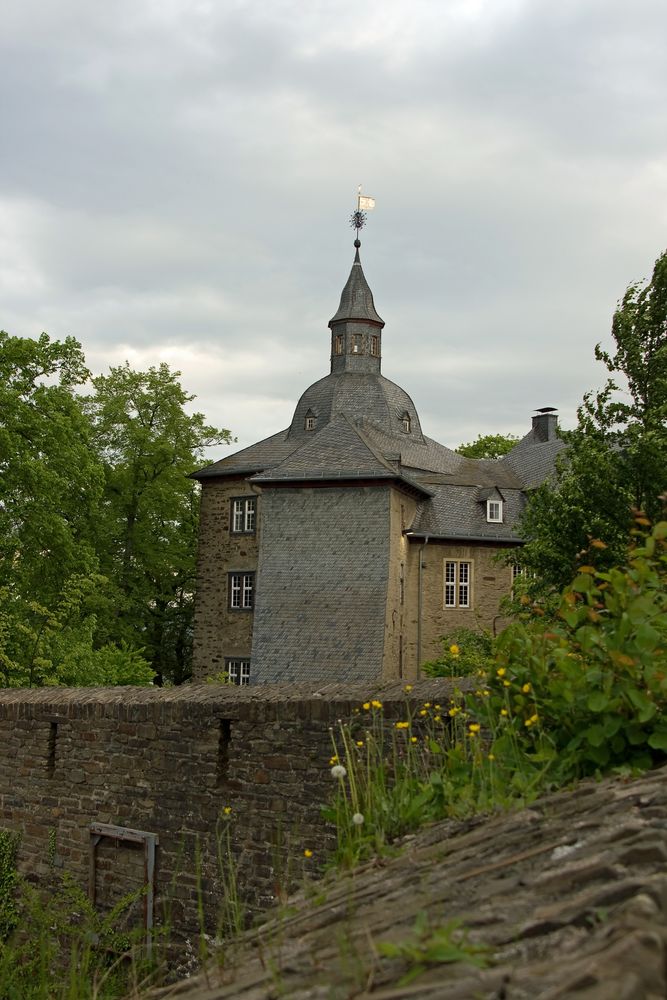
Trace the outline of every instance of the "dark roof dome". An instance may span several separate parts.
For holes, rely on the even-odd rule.
[[[297,404],[287,437],[307,437],[314,431],[319,431],[338,414],[345,414],[356,424],[376,427],[389,436],[401,439],[422,442],[423,438],[418,415],[412,400],[404,390],[378,373],[342,372],[329,374],[310,386],[303,394]]]

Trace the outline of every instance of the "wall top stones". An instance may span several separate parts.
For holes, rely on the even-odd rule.
[[[361,702],[375,698],[383,702],[385,715],[399,715],[407,701],[447,699],[455,689],[469,686],[465,679],[434,678],[416,682],[408,696],[402,683],[332,684],[280,684],[243,687],[219,684],[189,684],[171,688],[143,687],[79,688],[13,688],[0,690],[0,719],[59,718],[92,718],[111,717],[132,720],[217,716],[257,721],[263,720],[298,719],[305,721],[345,718]]]

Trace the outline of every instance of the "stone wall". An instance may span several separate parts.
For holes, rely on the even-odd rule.
[[[201,494],[201,504],[194,633],[193,678],[201,681],[225,671],[225,657],[250,658],[252,645],[253,611],[229,610],[228,573],[232,571],[256,571],[259,537],[261,530],[261,500],[257,499],[256,534],[235,534],[230,532],[231,501],[236,497],[257,495],[257,491],[242,476],[204,482]]]
[[[90,889],[91,825],[105,823],[158,837],[156,921],[168,911],[176,936],[193,937],[199,929],[197,902],[201,888],[209,931],[214,931],[222,893],[215,832],[229,822],[240,887],[252,908],[263,909],[282,896],[291,879],[303,878],[304,848],[314,851],[313,868],[323,862],[332,835],[321,819],[320,806],[331,796],[331,728],[369,697],[381,696],[387,716],[403,717],[406,699],[400,684],[389,688],[365,687],[301,689],[299,695],[280,687],[240,688],[224,685],[203,685],[161,690],[148,688],[4,690],[0,695],[0,826],[20,833],[19,867],[32,881],[43,885],[64,869],[86,890]],[[107,836],[96,847],[95,895],[98,908],[108,910],[124,893],[140,888],[144,880],[144,846]],[[446,682],[431,681],[413,694],[429,698],[446,697]],[[225,806],[233,809],[228,820],[223,819]],[[197,873],[197,851],[201,857],[200,878]]]
[[[465,627],[474,630],[485,629],[495,634],[508,624],[508,620],[500,615],[500,606],[503,598],[509,595],[512,583],[511,569],[501,561],[508,548],[478,543],[460,544],[431,540],[423,548],[423,562],[420,664],[436,658],[442,650],[441,637],[455,629]],[[414,676],[418,659],[419,575],[419,554],[422,542],[412,542],[409,548],[407,605],[409,609],[407,625],[407,655],[406,676]],[[444,608],[444,564],[446,560],[463,560],[472,562],[471,603],[470,608]]]

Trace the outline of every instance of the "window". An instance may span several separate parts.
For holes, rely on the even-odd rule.
[[[233,610],[249,610],[253,608],[254,604],[254,584],[255,572],[238,572],[229,574],[229,607]]]
[[[305,416],[304,425],[304,429],[307,431],[311,431],[315,429],[316,425],[316,416],[309,409]]]
[[[371,335],[370,344],[370,354],[375,357],[379,356],[379,336],[375,335]]]
[[[411,433],[411,419],[409,413],[405,412],[401,419],[402,424],[402,428],[405,433]]]
[[[335,336],[334,347],[334,353],[337,355],[343,355],[343,336],[339,334]]]
[[[445,561],[444,574],[444,608],[469,608],[471,604],[471,596],[470,589],[472,564],[468,561]]]
[[[250,659],[245,659],[225,658],[225,666],[230,682],[237,685],[245,685],[249,684],[250,676]]]
[[[487,500],[487,522],[503,522],[503,506],[502,501],[496,500]]]
[[[358,334],[354,334],[352,337],[352,354],[360,354],[362,351],[362,337]]]
[[[232,499],[231,532],[236,533],[252,534],[255,532],[256,520],[256,497],[242,497]]]

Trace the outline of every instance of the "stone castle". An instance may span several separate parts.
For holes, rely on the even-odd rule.
[[[563,444],[557,433],[555,412],[549,407],[538,411],[526,436],[501,460],[469,460],[424,435],[414,403],[404,390],[381,375],[383,321],[378,313],[361,264],[357,239],[355,257],[330,328],[330,372],[303,392],[289,427],[194,474],[202,487],[193,678],[198,681],[226,672],[235,683],[352,682],[418,678],[421,664],[438,656],[442,635],[462,626],[495,630],[501,622],[501,600],[510,593],[514,569],[499,557],[522,543],[516,527],[529,490],[548,478]]]

